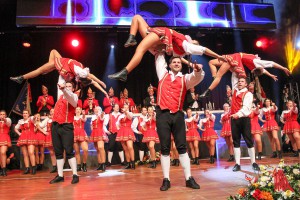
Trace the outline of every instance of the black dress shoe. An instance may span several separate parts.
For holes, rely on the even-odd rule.
[[[108,161],[106,164],[107,167],[110,167],[111,165],[110,161],[109,163]]]
[[[134,35],[130,34],[125,44],[124,43],[124,47],[134,46],[138,43],[137,42]]]
[[[262,152],[259,152],[257,158],[257,160],[261,160],[262,158]]]
[[[84,164],[83,162],[82,167],[83,172],[87,172],[87,167],[85,162]]]
[[[116,73],[109,75],[108,74],[108,78],[116,80],[120,80],[121,81],[126,82],[127,78],[127,76],[128,72],[126,68],[125,68],[120,71]]]
[[[37,168],[38,167],[34,166],[33,165],[31,174],[34,175],[36,174]]]
[[[210,164],[214,164],[215,161],[213,156],[210,156]]]
[[[186,181],[186,187],[192,188],[193,189],[200,189],[200,185],[196,183],[196,182],[192,176],[187,180]]]
[[[98,170],[96,171],[102,170],[102,164],[100,163],[98,163],[98,166],[96,170]]]
[[[155,169],[156,167],[156,161],[151,161],[151,164],[147,167],[150,168]]]
[[[234,156],[232,155],[230,155],[229,160],[228,158],[227,162],[233,162],[234,160]]]
[[[272,156],[270,157],[273,158],[277,158],[277,152],[273,152]]]
[[[199,157],[198,157],[196,158],[195,159],[195,165],[200,165]]]
[[[297,151],[295,151],[292,155],[291,157],[298,157],[299,156],[299,152]]]
[[[232,171],[236,172],[241,170],[241,166],[237,164],[235,164],[235,165],[232,170]]]
[[[52,171],[51,169],[50,173],[53,173],[57,172],[57,166],[53,166]]]
[[[2,168],[2,174],[0,175],[4,176],[7,176],[7,169],[6,168]]]
[[[160,186],[160,191],[167,191],[171,186],[170,181],[166,178],[164,178],[163,181],[161,188]]]
[[[75,174],[73,174],[73,178],[72,179],[71,184],[75,184],[79,182],[79,176]]]
[[[121,162],[121,166],[126,166],[125,160],[124,162]]]
[[[81,164],[77,164],[77,171],[81,171],[82,169],[81,168]]]
[[[24,77],[22,76],[19,76],[15,77],[10,77],[10,80],[14,81],[20,84],[24,81]]]
[[[140,166],[145,164],[144,163],[143,161],[138,161],[138,165]]]
[[[135,169],[135,162],[133,161],[131,161],[131,169]]]
[[[129,162],[125,165],[124,169],[131,169],[131,162]]]
[[[0,176],[3,176],[3,171],[1,167],[0,170]]]
[[[28,167],[26,168],[25,169],[23,173],[24,174],[29,174],[30,172],[30,168]]]
[[[260,171],[260,169],[257,163],[253,163],[252,166],[253,170],[258,171]]]
[[[282,159],[283,155],[282,157],[282,151],[278,151],[278,158],[281,159]]]
[[[106,170],[106,165],[107,164],[103,163],[101,165],[101,171],[105,172]]]
[[[54,179],[49,182],[51,184],[62,182],[64,182],[64,177],[60,177],[58,174]]]
[[[211,91],[212,90],[208,89],[202,93],[199,97],[200,98],[206,98],[210,96],[211,92]]]

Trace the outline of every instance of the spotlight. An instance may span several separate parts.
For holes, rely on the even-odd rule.
[[[29,34],[24,34],[23,38],[22,39],[22,43],[23,47],[28,48],[31,46],[31,36],[30,38]]]
[[[264,49],[268,47],[267,46],[271,43],[270,42],[267,38],[261,38],[257,40],[255,44],[256,46],[256,47]]]
[[[115,46],[113,45],[111,45],[111,47],[113,50]]]
[[[296,48],[299,49],[300,49],[300,39],[299,39],[296,44]]]
[[[77,39],[73,39],[71,43],[73,47],[78,47],[79,45],[79,41]]]

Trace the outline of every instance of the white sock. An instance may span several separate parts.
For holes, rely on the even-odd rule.
[[[119,151],[119,156],[122,164],[124,161],[124,152],[123,151]]]
[[[111,163],[113,155],[113,152],[108,151],[108,162]]]
[[[253,146],[252,148],[248,148],[248,153],[250,157],[251,163],[251,164],[255,163],[255,149]]]
[[[139,151],[139,155],[140,161],[144,162],[143,161],[144,155],[144,151]]]
[[[239,146],[238,148],[234,148],[234,153],[236,164],[240,165],[240,161],[241,151]]]
[[[63,177],[63,173],[64,159],[57,159],[57,165],[58,175],[61,177]]]
[[[74,157],[70,159],[68,159],[68,161],[70,166],[72,170],[73,174],[74,176],[74,174],[77,175],[77,163],[75,157]]]
[[[188,155],[188,153],[183,153],[185,154],[179,154],[179,157],[180,163],[184,170],[185,179],[188,180],[191,176],[190,160],[190,159]]]
[[[169,176],[170,168],[170,156],[168,155],[161,155],[161,165],[163,173],[164,178],[168,178],[166,179],[170,180]]]

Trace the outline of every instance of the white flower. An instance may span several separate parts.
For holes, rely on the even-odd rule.
[[[266,186],[266,182],[260,181],[259,183],[261,187],[265,187]]]
[[[292,197],[294,194],[291,190],[286,190],[288,191],[282,192],[282,195],[284,198],[285,199]]]
[[[298,169],[293,169],[293,173],[297,175],[300,174],[300,170]]]
[[[270,179],[270,177],[266,176],[262,176],[260,180],[264,182],[267,181],[271,180]]]

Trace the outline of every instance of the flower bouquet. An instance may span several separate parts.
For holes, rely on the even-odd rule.
[[[277,167],[261,165],[260,166],[261,173],[259,174],[258,178],[252,177],[248,177],[246,174],[246,179],[249,183],[247,188],[242,188],[238,190],[238,194],[228,197],[228,200],[289,200],[296,200],[300,199],[300,164],[289,165],[285,165],[282,159]]]

